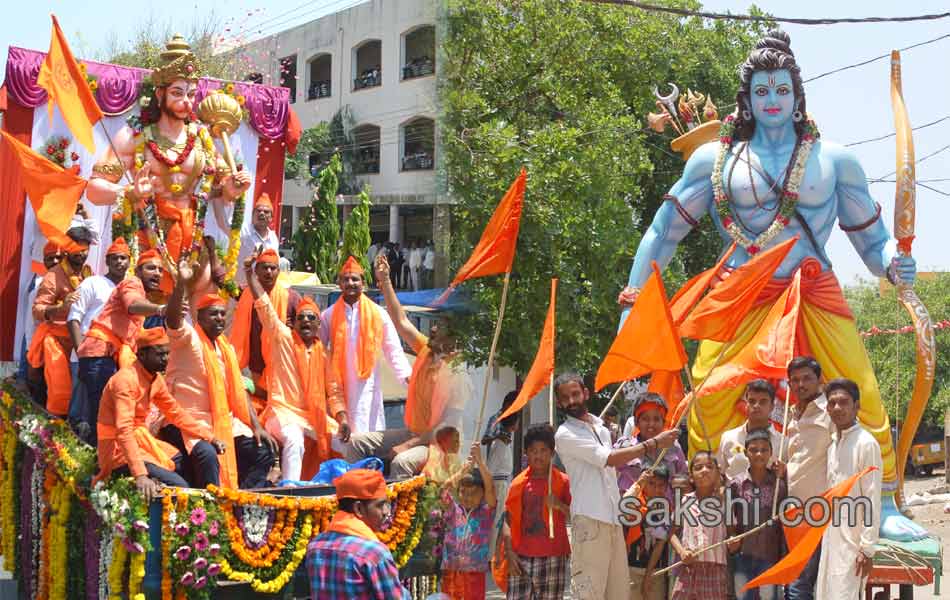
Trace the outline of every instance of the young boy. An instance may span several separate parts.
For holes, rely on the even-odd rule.
[[[570,516],[571,497],[567,475],[557,469],[551,469],[555,443],[554,430],[547,424],[532,426],[525,435],[524,444],[529,467],[514,478],[508,492],[499,547],[496,551],[506,552],[509,573],[507,595],[508,600],[561,600],[568,585],[568,567],[570,548],[566,524]],[[551,492],[548,487],[549,471],[551,475]],[[549,528],[553,521],[553,537]],[[549,520],[552,508],[554,521]]]
[[[778,488],[778,504],[787,496],[787,486],[785,480],[778,477],[768,466],[773,451],[770,432],[764,429],[754,429],[747,433],[745,441],[745,452],[750,465],[748,471],[733,479],[730,485],[732,502],[742,499],[742,504],[734,503],[732,509],[736,525],[736,533],[741,534],[754,528],[771,518],[776,485]],[[743,539],[739,550],[735,557],[734,585],[738,600],[778,600],[782,595],[780,586],[764,586],[742,593],[743,586],[775,564],[783,554],[783,534],[779,521]]]
[[[740,426],[723,432],[720,440],[718,462],[723,472],[734,478],[746,473],[748,469],[743,463],[743,450],[748,432],[758,429],[768,430],[771,438],[772,452],[772,462],[779,458],[782,435],[771,425],[770,416],[774,408],[775,398],[775,387],[765,379],[756,379],[748,383],[742,397],[742,401],[746,407],[747,421]]]
[[[640,525],[629,530],[627,536],[631,587],[635,594],[639,593],[644,600],[663,600],[667,595],[666,577],[657,578],[652,575],[654,571],[667,565],[667,554],[665,550],[671,527],[669,522],[657,523],[643,521]],[[651,500],[666,497],[669,486],[670,475],[667,467],[661,464],[651,471],[644,471],[639,480],[624,495],[639,497],[649,512]]]
[[[472,445],[466,468],[460,470],[443,484],[442,500],[445,525],[442,566],[442,591],[454,600],[484,600],[486,592],[486,575],[489,569],[490,538],[496,503],[494,488],[490,472],[482,457],[479,442]],[[457,498],[450,492],[457,487]],[[477,467],[477,471],[471,472],[473,465]]]
[[[850,492],[849,499],[855,502],[848,509],[840,506],[840,526],[827,528],[822,539],[821,552],[815,598],[831,598],[845,600],[859,598],[871,569],[874,547],[878,540],[881,515],[881,489],[883,462],[880,448],[874,437],[857,422],[860,398],[860,392],[856,382],[846,379],[832,379],[825,387],[827,402],[827,412],[835,426],[827,459],[828,486],[835,486],[868,467],[877,467],[874,471],[857,480]]]
[[[715,458],[709,451],[698,451],[689,465],[690,479],[695,491],[685,497],[684,502],[696,498],[687,508],[693,519],[684,516],[681,523],[674,523],[674,533],[670,540],[672,546],[683,562],[673,589],[672,600],[725,600],[728,594],[727,548],[722,545],[710,550],[703,550],[727,538],[727,530],[724,518],[717,519],[717,525],[704,525],[710,518],[708,513],[701,513],[700,505],[704,499],[718,499],[722,508],[721,473]]]
[[[459,454],[461,443],[461,434],[456,427],[449,425],[444,425],[436,430],[433,441],[429,446],[425,465],[422,470],[428,478],[437,483],[443,483],[459,470],[461,465]]]

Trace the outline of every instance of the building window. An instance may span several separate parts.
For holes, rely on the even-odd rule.
[[[245,81],[252,83],[259,84],[263,84],[263,75],[260,73],[250,73],[245,77]]]
[[[325,152],[313,152],[308,155],[308,165],[310,176],[315,178],[319,176],[321,170],[327,167],[332,158],[334,153],[330,150]]]
[[[296,99],[297,77],[297,56],[293,55],[280,59],[280,68],[279,85],[289,89],[289,99],[290,103],[295,103]]]
[[[310,60],[308,64],[309,68],[309,81],[307,99],[312,100],[331,96],[331,84],[332,58],[330,54],[322,54]]]
[[[282,204],[281,209],[280,229],[279,233],[280,237],[280,246],[288,246],[293,235],[293,214],[294,208],[292,205]]]
[[[423,117],[417,117],[404,124],[401,128],[401,171],[429,170],[434,168],[434,120]]]
[[[381,40],[369,40],[356,47],[354,51],[353,69],[354,83],[354,91],[366,88],[380,86],[382,82],[381,75]]]
[[[404,80],[431,75],[435,72],[435,27],[431,25],[423,25],[404,34],[402,38],[403,46],[402,76]]]
[[[360,174],[378,174],[380,171],[380,127],[373,125],[363,125],[353,129],[353,136],[357,151],[357,159],[354,169],[355,173]]]

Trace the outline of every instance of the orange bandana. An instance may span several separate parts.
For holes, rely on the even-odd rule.
[[[375,304],[362,293],[355,308],[359,313],[359,334],[357,342],[355,371],[358,378],[362,380],[368,379],[372,373],[382,344],[383,332],[383,323]],[[346,315],[346,305],[341,295],[335,303],[331,318],[331,359],[332,367],[338,381],[345,386],[345,366],[347,342],[349,336]]]

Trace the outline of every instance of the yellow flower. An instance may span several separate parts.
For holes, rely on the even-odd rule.
[[[182,192],[183,188],[180,184],[174,183],[172,184],[171,184],[169,189],[172,193],[177,194]]]
[[[239,95],[235,97],[237,101],[238,101],[239,105],[244,106],[246,101],[246,99],[243,95]]]
[[[233,83],[227,83],[224,89],[226,93],[229,94],[233,94],[235,87]]]

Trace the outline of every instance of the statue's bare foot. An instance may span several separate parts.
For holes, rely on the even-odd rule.
[[[900,542],[907,542],[922,539],[930,535],[925,529],[904,515],[898,510],[893,493],[885,492],[882,496],[882,507],[880,533],[880,538]]]

